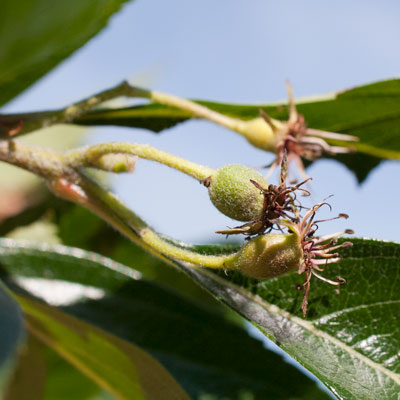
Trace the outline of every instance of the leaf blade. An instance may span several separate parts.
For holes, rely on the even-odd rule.
[[[341,262],[330,265],[328,274],[344,276],[347,280],[347,286],[339,296],[323,282],[313,282],[309,300],[309,321],[299,318],[302,293],[295,290],[298,275],[294,273],[266,281],[258,281],[244,277],[240,273],[216,274],[200,268],[193,268],[177,263],[188,274],[217,297],[252,322],[271,339],[290,355],[312,372],[340,398],[347,399],[368,399],[372,398],[387,399],[395,399],[400,389],[399,360],[398,351],[400,347],[400,330],[396,316],[400,299],[400,294],[397,289],[400,279],[400,244],[358,239],[353,239],[354,247],[343,249],[344,258]],[[338,320],[334,320],[332,325],[322,323],[324,316],[347,310],[349,305],[353,307],[358,306],[362,311],[376,305],[396,305],[395,311],[388,312],[392,319],[387,321],[388,309],[383,313],[369,315],[369,319],[343,318],[340,325]],[[343,337],[352,338],[353,342],[346,343]],[[208,246],[207,251],[213,250]]]
[[[18,294],[17,298],[27,316],[28,327],[31,333],[61,355],[71,363],[90,377],[102,387],[120,399],[129,399],[133,397],[139,399],[158,398],[163,393],[169,392],[174,399],[188,399],[188,397],[169,374],[151,357],[137,347],[97,328],[53,308],[24,296]]]
[[[3,0],[1,5],[0,24],[0,105],[5,104],[32,84],[83,45],[103,28],[112,14],[119,10],[122,5],[126,0],[101,0],[96,2],[88,1],[53,2],[48,0],[26,0],[16,3],[9,0]]]
[[[361,181],[373,167],[362,166],[372,157],[380,159],[400,159],[400,79],[391,80],[378,82],[324,96],[298,101],[297,106],[299,113],[303,114],[309,127],[333,132],[344,133],[359,137],[361,142],[348,142],[333,140],[327,140],[333,144],[337,144],[346,147],[350,146],[357,150],[362,161],[353,166],[351,161],[352,155],[340,156],[339,160],[344,163],[357,174]],[[113,125],[146,129],[158,133],[190,119],[191,115],[185,111],[157,104],[151,104],[117,109],[101,109],[90,112],[81,116],[75,123],[86,125]],[[217,103],[210,101],[197,101],[213,110],[229,116],[246,120],[259,117],[258,109],[262,109],[271,117],[285,121],[288,117],[285,103],[277,104],[267,104],[245,105]]]
[[[140,280],[136,273],[110,260],[91,253],[58,245],[33,244],[28,242],[3,239],[0,243],[0,263],[6,271],[18,277],[16,281],[26,291],[47,301],[67,313],[97,326],[145,349],[163,364],[183,386],[190,396],[197,399],[202,392],[219,397],[237,398],[241,390],[253,393],[255,399],[273,398],[287,399],[329,398],[316,385],[293,367],[282,361],[280,357],[262,348],[261,343],[250,337],[243,329],[225,320],[220,313],[199,306],[152,283]],[[68,284],[91,285],[79,293],[83,297],[65,298],[61,304],[57,295],[63,287],[68,288]],[[27,264],[18,249],[33,257]],[[52,250],[65,261],[56,264],[56,255],[48,256]],[[105,291],[104,297],[99,297],[93,289]],[[287,378],[296,383],[286,385]],[[246,352],[238,352],[237,348],[245,348]],[[47,286],[43,285],[43,279],[48,281]],[[95,265],[101,263],[102,267]]]

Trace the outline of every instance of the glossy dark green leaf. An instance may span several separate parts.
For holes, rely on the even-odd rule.
[[[298,102],[298,111],[304,115],[309,127],[354,135],[360,138],[360,143],[350,143],[358,152],[357,162],[353,161],[354,155],[343,155],[339,159],[356,173],[361,181],[381,159],[400,159],[400,79],[394,79],[375,83],[321,97]],[[117,125],[149,129],[155,132],[160,132],[190,118],[187,112],[157,104],[118,109],[104,109],[92,112],[82,116],[76,123],[88,125]],[[255,105],[239,105],[225,104],[206,101],[197,101],[211,109],[227,115],[244,119],[249,119],[257,117],[260,108],[267,112],[271,117],[283,120],[288,118],[287,109],[284,104],[276,105],[261,104]],[[341,145],[350,145],[342,141]]]
[[[0,391],[5,385],[13,369],[17,357],[18,349],[23,343],[25,336],[25,331],[22,314],[20,307],[4,287],[2,283],[0,283]]]
[[[348,283],[340,289],[340,295],[332,286],[316,279],[312,281],[307,320],[301,317],[301,306],[302,292],[296,290],[296,285],[302,283],[302,278],[295,273],[269,280],[259,281],[245,277],[238,272],[215,274],[201,268],[191,268],[175,263],[212,293],[252,322],[285,351],[317,376],[341,399],[396,399],[400,391],[400,326],[398,318],[400,314],[400,244],[370,240],[353,239],[354,247],[342,250],[343,260],[330,266],[325,274],[328,277],[343,276]],[[209,246],[196,248],[204,252],[214,252],[219,249]]]
[[[224,312],[234,313],[223,307],[187,276],[174,268],[165,268],[165,264],[155,257],[148,254],[141,248],[115,232],[112,228],[99,218],[87,210],[81,207],[51,196],[44,196],[40,203],[27,209],[20,213],[5,220],[0,223],[0,236],[10,235],[15,228],[19,230],[19,238],[24,239],[32,238],[30,228],[41,221],[48,223],[49,220],[54,223],[54,229],[57,233],[58,240],[66,245],[92,251],[111,258],[125,265],[135,268],[142,273],[145,278],[162,283],[178,291],[185,296],[200,301],[205,304],[218,308]],[[24,230],[24,235],[20,233],[22,226]]]
[[[198,300],[213,307],[217,307],[225,312],[230,310],[224,308],[189,278],[174,268],[165,268],[165,264],[155,257],[150,255],[141,248],[115,232],[110,226],[89,211],[81,207],[51,196],[47,196],[38,204],[25,210],[21,213],[5,220],[0,223],[0,236],[10,235],[13,230],[18,228],[19,238],[24,239],[32,238],[33,234],[29,232],[39,221],[54,222],[54,229],[57,233],[57,238],[63,244],[95,252],[108,257],[123,264],[136,269],[142,273],[145,278],[162,283],[178,291],[184,296]],[[20,227],[25,227],[23,236]]]
[[[76,0],[55,2],[50,0],[24,0],[20,1],[2,0],[0,7],[0,105],[4,104],[20,93],[83,45],[103,28],[112,14],[119,10],[121,6],[126,0]]]
[[[4,239],[0,244],[0,264],[6,273],[14,276],[14,281],[31,294],[39,297],[69,314],[92,323],[118,336],[147,350],[165,366],[192,397],[198,399],[201,393],[235,399],[242,393],[250,393],[254,399],[272,398],[277,399],[292,399],[329,398],[315,384],[294,368],[282,361],[280,357],[264,349],[259,341],[252,338],[240,327],[228,321],[220,314],[191,302],[153,283],[139,279],[138,273],[113,261],[91,253],[62,246],[35,245]],[[57,295],[60,290],[64,290],[64,296]],[[287,380],[293,381],[292,385],[287,385]],[[161,268],[170,268],[164,264]]]

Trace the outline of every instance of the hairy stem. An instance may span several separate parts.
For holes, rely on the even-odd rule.
[[[186,160],[155,148],[149,145],[125,143],[115,142],[95,145],[81,149],[75,150],[66,154],[64,159],[67,163],[75,168],[91,166],[97,167],[97,161],[104,155],[112,153],[119,153],[135,155],[141,158],[155,161],[180,171],[200,181],[214,174],[215,170]]]
[[[217,256],[200,255],[194,252],[184,249],[185,245],[177,246],[163,238],[152,229],[137,215],[122,203],[117,197],[100,186],[84,174],[80,169],[81,167],[91,165],[90,158],[122,151],[124,144],[109,144],[90,147],[63,155],[30,147],[13,141],[0,141],[0,160],[32,172],[44,178],[52,192],[60,198],[82,205],[104,220],[129,239],[153,254],[165,260],[165,256],[203,266],[215,268],[226,268],[225,263],[232,259],[233,255]],[[148,146],[138,146],[135,151],[140,152],[146,158],[159,160],[159,151]],[[181,166],[181,171],[191,174],[198,179],[209,176],[211,169],[204,167],[203,175],[185,166]],[[175,167],[175,160],[167,157],[171,165]],[[93,153],[89,153],[92,148]],[[183,162],[184,160],[175,158]]]
[[[275,152],[278,140],[276,133],[283,125],[280,121],[270,119],[270,123],[266,123],[262,118],[258,118],[247,121],[221,114],[195,102],[168,94],[144,89],[132,86],[125,81],[115,87],[105,90],[60,110],[20,114],[0,115],[0,138],[8,138],[28,133],[38,129],[61,123],[71,123],[78,119],[88,112],[99,106],[100,104],[118,97],[145,98],[160,104],[178,108],[188,112],[192,117],[205,119],[227,128],[235,131],[243,136],[251,143],[256,146],[265,150]]]
[[[122,233],[134,242],[154,254],[159,255],[161,254],[166,256],[206,267],[215,268],[228,268],[225,264],[232,260],[236,257],[236,253],[218,256],[206,255],[202,255],[183,248],[188,245],[177,246],[171,241],[167,241],[146,224],[143,220],[127,207],[115,196],[111,193],[106,191],[85,176],[82,186],[85,187],[86,193],[90,193],[90,197],[95,197],[98,204],[89,206],[89,209],[109,223],[116,229]]]
[[[125,81],[120,84],[112,88],[100,92],[62,109],[49,111],[14,114],[8,114],[0,115],[0,139],[8,139],[12,137],[23,135],[39,129],[49,127],[56,124],[65,123],[71,123],[89,111],[94,109],[104,102],[120,97],[127,97],[150,98],[151,92],[144,89],[133,87]]]
[[[198,254],[198,253],[188,250],[183,247],[178,247],[170,242],[168,242],[163,239],[151,229],[143,229],[141,232],[141,237],[144,242],[162,253],[177,259],[206,267],[221,269],[221,268],[228,269],[233,267],[226,264],[232,261],[237,257],[237,253],[215,256]]]
[[[279,138],[277,133],[284,126],[280,121],[270,118],[268,123],[262,118],[257,118],[245,121],[238,118],[234,118],[221,114],[195,102],[167,94],[155,91],[150,91],[150,99],[157,103],[178,108],[187,111],[194,117],[208,120],[240,134],[246,138],[253,145],[264,150],[275,152],[278,144]]]
[[[22,168],[31,172],[48,180],[67,172],[67,168],[62,161],[61,155],[56,153],[50,152],[45,150],[32,147],[11,140],[5,141],[0,141],[0,160]]]
[[[150,91],[150,99],[155,102],[161,104],[178,108],[187,111],[195,117],[198,118],[206,119],[217,124],[238,132],[242,131],[246,122],[239,119],[226,116],[210,109],[202,105],[192,101],[168,94],[155,91]]]

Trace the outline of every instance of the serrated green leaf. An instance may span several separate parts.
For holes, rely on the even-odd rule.
[[[16,2],[11,0],[2,0],[0,8],[0,105],[4,104],[20,93],[83,45],[103,28],[112,14],[119,10],[121,6],[126,0],[99,0],[94,2],[90,0],[74,0],[66,2],[56,2],[49,0],[25,0]]]
[[[309,127],[335,132],[350,134],[360,138],[360,143],[340,142],[341,145],[354,147],[358,152],[358,163],[352,161],[353,154],[340,156],[340,161],[344,163],[355,172],[361,181],[381,159],[400,159],[400,79],[395,79],[367,85],[304,101],[300,100],[297,104],[298,111],[304,115]],[[87,125],[116,125],[148,129],[154,132],[160,132],[177,124],[190,119],[190,113],[158,104],[150,104],[120,109],[103,109],[91,112],[79,118],[76,123]],[[288,118],[287,108],[285,104],[275,104],[239,105],[218,103],[207,101],[197,101],[197,102],[223,114],[243,119],[249,119],[257,117],[260,108],[273,118],[284,120]]]
[[[326,283],[313,279],[311,287],[308,318],[300,318],[302,293],[296,290],[296,284],[302,283],[302,278],[295,273],[269,280],[259,281],[245,277],[238,272],[225,274],[215,274],[201,268],[192,268],[176,263],[183,270],[217,297],[252,322],[285,351],[313,373],[327,385],[339,399],[397,399],[400,392],[400,325],[398,319],[400,312],[400,244],[358,239],[352,239],[354,246],[343,250],[343,261],[329,265],[327,273],[330,277],[343,276],[348,284],[341,288],[340,293]],[[212,246],[202,247],[198,251],[212,252]]]
[[[92,253],[63,246],[39,245],[26,242],[3,239],[0,243],[0,263],[4,270],[11,275],[22,288],[33,295],[38,296],[68,313],[92,323],[130,342],[135,343],[148,351],[166,367],[193,398],[198,398],[201,393],[235,399],[244,391],[252,394],[253,398],[295,399],[328,398],[316,385],[294,368],[282,361],[280,357],[264,349],[260,342],[250,337],[242,328],[225,320],[221,314],[193,303],[155,284],[141,280],[136,272],[110,260]],[[286,385],[288,379],[294,383],[290,386]],[[57,294],[64,289],[64,297]],[[164,264],[160,268],[169,268]]]

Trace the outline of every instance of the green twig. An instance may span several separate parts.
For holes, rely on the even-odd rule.
[[[127,97],[150,98],[150,91],[134,87],[125,81],[120,84],[112,88],[102,91],[98,93],[62,109],[50,111],[25,113],[19,114],[0,115],[0,139],[7,139],[29,133],[36,130],[52,126],[53,125],[63,123],[70,123],[81,116],[105,102],[122,96]]]
[[[198,179],[208,176],[214,170],[204,167],[199,174],[195,172],[193,163],[185,164],[185,160],[177,158],[147,146],[116,143],[97,145],[65,154],[59,154],[34,148],[12,141],[0,141],[0,160],[32,172],[44,178],[52,192],[57,196],[66,200],[82,205],[100,217],[129,239],[159,257],[164,258],[165,256],[200,265],[215,268],[226,268],[225,263],[232,259],[232,255],[213,256],[209,255],[200,255],[184,248],[185,246],[175,246],[172,241],[167,241],[146,224],[142,219],[122,203],[117,197],[100,186],[84,174],[81,168],[87,166],[95,166],[94,160],[99,157],[117,152],[131,153],[146,158],[152,159],[181,170]],[[161,157],[168,155],[166,159]]]
[[[128,154],[136,156],[140,158],[146,159],[158,162],[180,171],[200,181],[201,181],[213,175],[215,170],[211,168],[194,163],[155,148],[149,145],[115,142],[94,145],[81,149],[74,150],[68,153],[64,157],[64,161],[74,168],[89,167],[87,166],[102,168],[101,161],[102,157],[109,154]]]
[[[217,112],[195,102],[164,93],[148,90],[130,85],[126,81],[114,87],[98,93],[90,97],[69,106],[63,109],[38,113],[31,113],[8,115],[0,115],[0,138],[8,138],[21,135],[26,134],[35,130],[61,123],[71,123],[88,112],[94,109],[104,102],[118,97],[145,98],[157,103],[180,109],[188,112],[192,117],[205,119],[231,130],[235,131],[243,136],[251,143],[256,146],[265,150],[275,152],[279,139],[278,131],[282,129],[283,125],[280,121],[271,119],[267,124],[263,118],[256,118],[248,121],[244,121],[238,118],[233,118]]]

